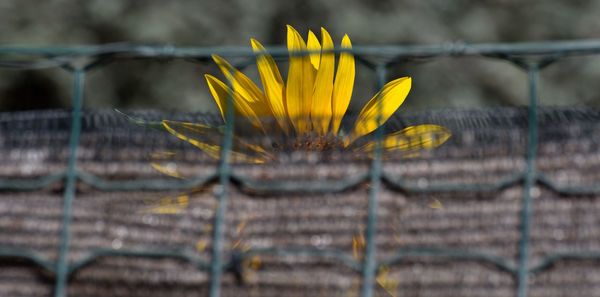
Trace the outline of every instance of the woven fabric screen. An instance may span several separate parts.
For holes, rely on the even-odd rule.
[[[584,42],[575,44],[549,43],[537,48],[531,45],[455,47],[423,48],[421,54],[408,47],[395,54],[402,56],[463,55],[478,54],[508,59],[528,71],[530,107],[431,111],[393,116],[383,129],[391,131],[418,124],[439,124],[452,131],[452,136],[442,147],[416,155],[358,156],[341,152],[280,151],[276,162],[265,164],[221,162],[168,133],[132,124],[115,111],[81,110],[83,82],[86,68],[76,68],[63,52],[56,52],[56,60],[3,62],[4,66],[29,68],[62,66],[74,72],[74,110],[49,110],[0,113],[0,296],[455,296],[600,296],[600,240],[599,225],[600,111],[584,107],[541,108],[537,107],[537,73],[547,64],[567,54],[597,52],[600,44]],[[133,109],[127,114],[148,121],[167,119],[198,123],[220,123],[220,115]],[[184,181],[169,177],[152,167],[154,161],[193,177]],[[112,53],[87,49],[83,53],[103,61]],[[183,55],[172,48],[165,52],[153,52],[158,57]],[[126,56],[149,56],[149,52],[132,49]],[[376,67],[382,81],[385,77],[385,66]],[[389,49],[381,54],[389,58]]]

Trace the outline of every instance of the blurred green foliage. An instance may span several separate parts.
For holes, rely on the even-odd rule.
[[[343,34],[348,33],[354,45],[399,44],[437,44],[455,40],[477,43],[599,38],[600,30],[600,1],[590,0],[554,1],[490,0],[486,1],[464,0],[401,1],[387,0],[370,1],[362,0],[262,0],[146,1],[98,0],[86,1],[64,0],[32,1],[0,0],[0,45],[65,45],[98,44],[126,41],[143,43],[200,46],[229,45],[248,46],[251,37],[266,45],[284,45],[286,36],[285,25],[290,23],[304,35],[310,29],[318,33],[320,26],[326,27],[338,45]],[[177,60],[133,60],[114,63],[89,74],[86,89],[86,108],[153,108],[201,111],[216,111],[216,106],[209,93],[203,73],[218,73],[216,67]],[[488,106],[526,105],[526,75],[506,62],[471,58],[443,58],[430,61],[410,61],[393,67],[388,79],[403,76],[413,76],[413,89],[401,111],[448,107],[469,108]],[[69,74],[59,69],[24,71],[0,69],[0,110],[10,110],[66,107],[70,105],[71,82]],[[600,95],[594,88],[600,77],[600,57],[565,59],[541,73],[541,104],[554,105],[583,104],[599,107]],[[357,79],[352,106],[362,106],[373,92],[374,74],[365,67],[357,66]],[[245,70],[260,85],[254,67]]]

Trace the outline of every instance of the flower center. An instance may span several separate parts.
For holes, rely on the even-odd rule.
[[[283,143],[274,142],[273,147],[278,150],[286,151],[291,150],[319,151],[340,150],[344,148],[344,139],[338,136],[327,134],[329,135],[316,135],[307,135],[297,138],[292,141],[287,142]]]

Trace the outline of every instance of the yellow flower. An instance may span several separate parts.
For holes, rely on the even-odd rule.
[[[343,131],[339,128],[349,105],[353,89],[355,74],[354,56],[348,52],[340,52],[336,70],[334,44],[328,32],[321,27],[321,41],[309,30],[307,43],[294,28],[287,25],[287,45],[290,53],[287,79],[285,83],[274,60],[259,42],[252,38],[251,45],[257,57],[257,66],[264,92],[245,75],[236,69],[220,56],[212,56],[232,88],[214,76],[205,75],[210,90],[225,121],[227,98],[233,95],[233,106],[236,117],[249,123],[253,130],[266,135],[285,135],[285,143],[273,143],[271,147],[249,143],[236,136],[232,153],[234,159],[259,163],[273,159],[272,148],[285,149],[323,150],[329,148],[350,150],[371,153],[374,147],[373,142],[356,140],[372,132],[389,119],[407,97],[411,87],[411,77],[398,78],[386,84],[364,107],[349,131]],[[429,149],[439,146],[450,137],[450,132],[443,127],[435,125],[420,125],[407,128],[385,136],[382,143],[384,151],[397,151],[410,152],[419,149]],[[220,155],[220,147],[223,131],[218,128],[204,125],[164,120],[163,125],[172,134],[191,143],[217,159]],[[345,34],[341,43],[341,49],[352,49],[352,44]]]

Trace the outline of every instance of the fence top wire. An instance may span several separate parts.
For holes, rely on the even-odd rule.
[[[214,53],[224,57],[254,57],[255,53],[248,46],[192,47],[183,47],[171,45],[144,45],[132,43],[116,43],[111,44],[88,46],[0,46],[0,67],[27,69],[34,69],[66,66],[78,61],[83,57],[98,57],[103,59],[126,58],[187,58],[202,61],[208,61]],[[356,45],[351,49],[336,48],[333,52],[350,52],[359,57],[370,56],[378,57],[379,64],[387,64],[414,58],[427,58],[441,56],[485,56],[509,59],[526,56],[533,57],[547,57],[555,59],[567,56],[596,54],[600,52],[600,40],[579,40],[575,41],[557,41],[506,43],[488,43],[472,44],[460,41],[431,45],[388,45],[366,46]],[[267,47],[268,52],[275,57],[286,57],[290,54],[286,47],[279,46]],[[309,55],[310,51],[296,53]]]

